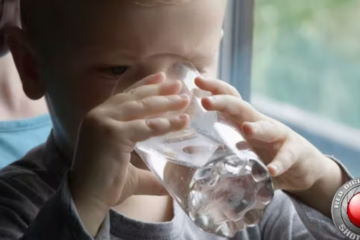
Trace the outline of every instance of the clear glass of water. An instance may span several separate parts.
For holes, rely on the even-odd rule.
[[[246,145],[244,139],[237,129],[217,112],[207,111],[201,106],[201,98],[210,94],[197,88],[194,81],[199,74],[190,63],[176,62],[165,70],[167,81],[180,80],[183,84],[181,92],[186,94],[191,98],[191,103],[185,111],[190,117],[191,122],[188,127],[180,131],[153,138],[137,144],[136,151],[150,169],[154,173],[192,221],[202,230],[223,237],[232,237],[239,231],[247,227],[256,225],[260,220],[265,208],[273,200],[274,190],[271,179],[266,167],[252,150],[237,147]],[[178,115],[183,112],[170,112],[165,115]]]

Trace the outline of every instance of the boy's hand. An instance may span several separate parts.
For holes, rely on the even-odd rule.
[[[315,147],[302,137],[283,124],[262,114],[256,110],[248,103],[242,100],[240,95],[237,90],[225,82],[217,80],[206,80],[199,78],[194,82],[201,89],[211,92],[213,96],[202,99],[202,103],[205,109],[213,111],[219,111],[237,126],[250,146],[268,167],[269,171],[273,178],[274,185],[278,189],[286,190],[296,194],[320,194],[321,191],[324,206],[330,204],[327,209],[317,209],[329,215],[330,207],[332,198],[338,188],[343,184],[342,173],[339,166],[333,161],[329,159],[319,152]],[[303,199],[301,195],[300,198],[309,204],[313,199]],[[326,194],[329,199],[324,200]],[[315,195],[310,196],[315,198]]]
[[[146,78],[137,84],[138,87],[124,93],[116,95],[97,107],[90,111],[84,119],[80,130],[72,169],[70,174],[69,185],[78,213],[87,229],[94,237],[110,208],[121,203],[130,196],[135,194],[152,195],[157,195],[166,193],[152,173],[135,168],[130,162],[131,156],[137,142],[184,128],[189,123],[189,118],[186,114],[172,118],[149,118],[171,111],[178,111],[186,108],[189,103],[189,97],[177,95],[181,89],[181,82],[170,82],[164,83],[164,74],[158,74]]]

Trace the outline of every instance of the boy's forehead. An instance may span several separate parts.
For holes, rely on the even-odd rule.
[[[193,0],[124,0],[127,1],[132,2],[136,4],[138,4],[144,6],[154,6],[161,5],[183,3],[181,2],[195,1]]]
[[[120,43],[128,41],[132,44],[143,42],[150,44],[150,40],[168,39],[170,46],[172,41],[180,40],[185,43],[187,38],[188,40],[201,37],[207,37],[211,38],[215,33],[219,34],[222,26],[224,4],[220,4],[222,0],[188,0],[186,4],[172,5],[165,7],[146,8],[133,6],[119,6],[115,3],[104,7],[103,13],[96,14],[96,11],[92,13],[91,28],[94,30],[92,36],[101,39],[113,40]]]
[[[197,51],[201,44],[203,48],[210,48],[214,46],[205,46],[208,44],[216,45],[219,37],[226,4],[226,0],[100,0],[74,0],[68,1],[50,0],[62,5],[64,16],[60,18],[65,21],[62,25],[70,37],[71,42],[81,41],[76,45],[84,47],[92,44],[100,48],[105,46],[113,49],[126,50],[135,54],[139,53],[144,53],[148,50],[178,51],[176,48],[182,48],[182,51],[190,51],[189,47]],[[32,1],[51,1],[49,0],[29,0]],[[57,8],[57,16],[61,12]],[[57,30],[52,30],[56,35]],[[98,50],[103,53],[103,48]],[[113,54],[117,54],[115,50]]]
[[[76,50],[73,54],[86,54],[100,58],[102,54],[111,61],[121,56],[127,55],[130,61],[155,54],[168,53],[173,53],[179,55],[185,55],[190,58],[197,57],[208,57],[204,55],[212,56],[217,53],[225,6],[224,0],[171,0],[166,2],[174,4],[161,4],[161,2],[154,0],[158,5],[151,7],[138,5],[139,1],[125,0],[103,0],[99,1],[91,0],[87,0],[88,4],[81,14],[70,20],[78,22],[77,25],[69,22],[68,25],[77,27],[72,32],[79,43],[77,43]],[[151,0],[142,0],[150,4]]]

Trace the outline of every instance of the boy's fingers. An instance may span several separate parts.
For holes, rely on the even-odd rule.
[[[159,84],[147,85],[141,86],[137,88],[131,90],[127,93],[132,95],[134,100],[142,99],[146,97],[160,95],[173,95],[179,93],[181,89],[181,82],[179,81],[170,81],[172,82],[167,82]]]
[[[272,177],[276,177],[286,172],[289,168],[293,166],[298,158],[298,155],[297,146],[291,143],[291,141],[288,141],[283,144],[273,161],[267,166],[269,171],[272,176]]]
[[[256,140],[267,143],[271,143],[279,141],[285,139],[287,135],[287,128],[277,122],[269,120],[263,120],[255,122],[249,123],[251,122],[246,122],[241,126],[241,130],[244,136],[244,137]]]
[[[241,151],[242,150],[246,150],[251,149],[251,148],[250,144],[245,141],[243,141],[236,143],[236,145],[237,149]]]
[[[262,114],[261,114],[248,103],[242,100],[237,97],[229,95],[216,95],[218,96],[213,96],[202,99],[202,104],[205,109],[209,111],[218,111],[226,114],[235,119],[238,124],[242,124],[244,122],[253,122],[265,119]]]
[[[127,89],[124,91],[126,92],[131,89],[134,89],[141,86],[146,85],[159,84],[164,82],[166,78],[166,77],[165,73],[161,72],[159,73],[153,74],[148,76],[141,80],[137,82],[133,85],[131,86]]]
[[[170,111],[179,111],[186,108],[188,105],[190,100],[188,96],[184,95],[172,95],[170,96],[156,96],[145,98],[141,100],[137,101],[133,101],[127,102],[123,104],[117,108],[111,109],[111,113],[112,117],[119,121],[129,121],[133,120],[146,118],[155,116],[163,114]]]
[[[130,87],[124,90],[125,89],[120,88],[120,81],[122,80],[117,81],[114,87],[113,88],[112,95],[110,96],[115,96],[120,94],[121,93],[129,91],[130,89],[134,89],[140,86],[147,85],[159,84],[164,82],[166,78],[165,74],[161,72],[151,75],[150,75],[143,79],[130,86]]]
[[[185,114],[180,115],[180,116],[168,119],[164,118],[158,118],[143,120],[132,121],[122,124],[123,130],[122,132],[123,134],[122,138],[124,139],[124,142],[130,142],[134,143],[143,141],[148,139],[152,137],[164,135],[171,132],[178,131],[184,128],[188,125],[189,121],[189,116]]]
[[[234,87],[227,83],[223,81],[219,80],[206,80],[200,77],[199,77],[195,79],[195,84],[201,89],[205,91],[211,92],[214,95],[230,95],[240,98],[238,97],[242,98],[241,97],[238,91]]]
[[[132,88],[125,92],[117,95],[112,98],[111,101],[114,105],[118,105],[124,103],[124,102],[140,100],[148,97],[155,96],[161,96],[174,95],[179,93],[181,89],[181,85],[180,81],[174,81],[172,82],[168,82],[159,84],[143,85],[136,88]]]
[[[145,78],[134,85],[136,87],[143,85],[156,84],[163,83],[165,81],[166,77],[165,73],[161,72],[145,77]]]

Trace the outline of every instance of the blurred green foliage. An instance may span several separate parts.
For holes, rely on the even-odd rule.
[[[360,128],[360,0],[304,0],[298,1],[276,0],[257,0],[255,6],[255,23],[252,79],[252,95],[261,95],[272,99],[290,104],[352,127]]]

